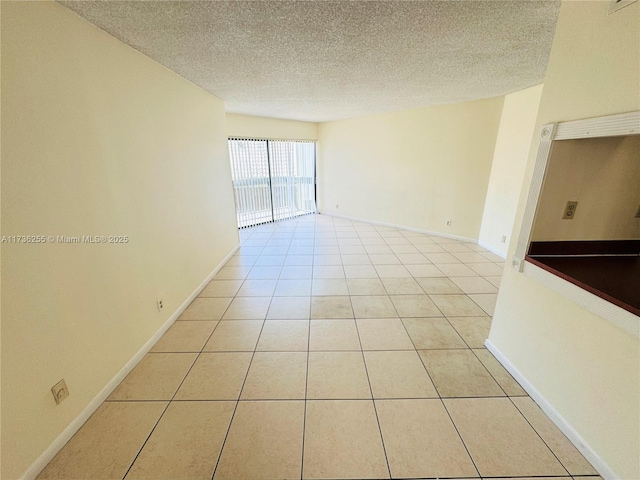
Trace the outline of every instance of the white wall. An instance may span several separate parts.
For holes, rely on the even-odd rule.
[[[478,238],[496,138],[503,102],[503,97],[449,105],[435,106],[319,124],[318,198],[320,212],[340,214],[372,221],[409,227],[472,239]],[[450,227],[445,226],[448,219],[452,222]]]
[[[580,434],[618,479],[640,479],[640,340],[513,269],[506,269],[503,277],[489,340],[573,428]],[[640,109],[640,1],[632,4],[611,15],[607,14],[610,2],[577,2],[567,1],[562,4],[545,80],[536,129],[547,123],[621,113]],[[514,233],[519,231],[537,150],[537,142],[532,142]],[[508,250],[512,255],[517,241],[515,237]]]
[[[316,123],[260,117],[229,113],[226,114],[227,124],[227,133],[230,137],[235,136],[239,137],[258,138],[296,140],[317,140],[318,136],[318,127]]]
[[[531,143],[534,133],[543,84],[520,91],[506,95],[499,127],[479,236],[479,244],[499,255],[505,257],[507,253],[512,231]],[[505,241],[501,242],[504,235]]]
[[[640,135],[633,136],[556,141],[549,161],[531,240],[542,241],[569,240],[601,240],[640,239],[640,218],[635,217],[640,201]],[[567,201],[578,201],[576,212],[571,220],[561,219]]]
[[[55,2],[2,2],[2,235],[128,235],[128,244],[3,244],[2,253],[2,479],[18,478],[170,317],[238,242],[226,138],[224,103],[112,37]],[[57,407],[49,389],[64,377],[71,396]],[[155,300],[162,298],[166,308],[158,313]]]

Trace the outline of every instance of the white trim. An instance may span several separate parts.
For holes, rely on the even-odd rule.
[[[539,137],[539,145],[535,165],[522,222],[521,227],[516,246],[515,255],[512,261],[512,265],[517,271],[522,272],[525,255],[528,248],[533,228],[533,224],[540,194],[541,192],[552,145],[552,140],[554,136],[556,128],[555,124],[549,124],[542,127]]]
[[[31,465],[21,476],[19,480],[34,480],[56,455],[85,423],[97,409],[109,396],[128,374],[142,359],[189,305],[199,294],[219,271],[237,251],[241,245],[237,244],[222,261],[178,308],[144,345],[104,387],[96,396]]]
[[[485,346],[522,387],[549,418],[561,431],[590,463],[605,480],[619,480],[621,477],[617,475],[614,471],[597,453],[571,425],[553,406],[522,374],[502,353],[488,338],[485,342]]]
[[[559,123],[553,140],[559,140],[616,136],[631,135],[640,133],[640,112],[636,111],[626,113]]]
[[[318,211],[318,214],[340,218],[360,222],[381,226],[415,232],[433,236],[436,236],[453,239],[471,243],[477,244],[478,240],[473,238],[465,237],[426,230],[383,222],[374,221],[340,214],[324,212]]]
[[[604,318],[626,332],[640,338],[640,326],[639,317],[628,311],[568,281],[529,262],[524,262],[524,268],[523,273],[547,287],[569,299],[594,314]]]
[[[478,240],[477,244],[482,247],[494,254],[504,259],[506,259],[506,253],[498,250],[494,247],[490,245],[485,242]]]

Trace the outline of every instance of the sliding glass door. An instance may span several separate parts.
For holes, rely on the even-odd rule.
[[[307,141],[264,140],[252,139],[229,138],[229,147],[238,223],[240,228],[316,212],[315,192],[315,142]]]

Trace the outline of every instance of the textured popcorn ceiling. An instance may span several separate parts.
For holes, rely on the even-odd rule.
[[[122,41],[224,100],[228,112],[311,121],[325,121],[416,107],[504,95],[543,82],[560,1],[537,0],[490,1],[486,0],[440,1],[68,1],[61,3]]]

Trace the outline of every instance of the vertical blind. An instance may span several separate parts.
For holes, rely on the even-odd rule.
[[[315,194],[315,141],[294,141],[229,138],[229,147],[238,223],[240,228],[316,212]]]

